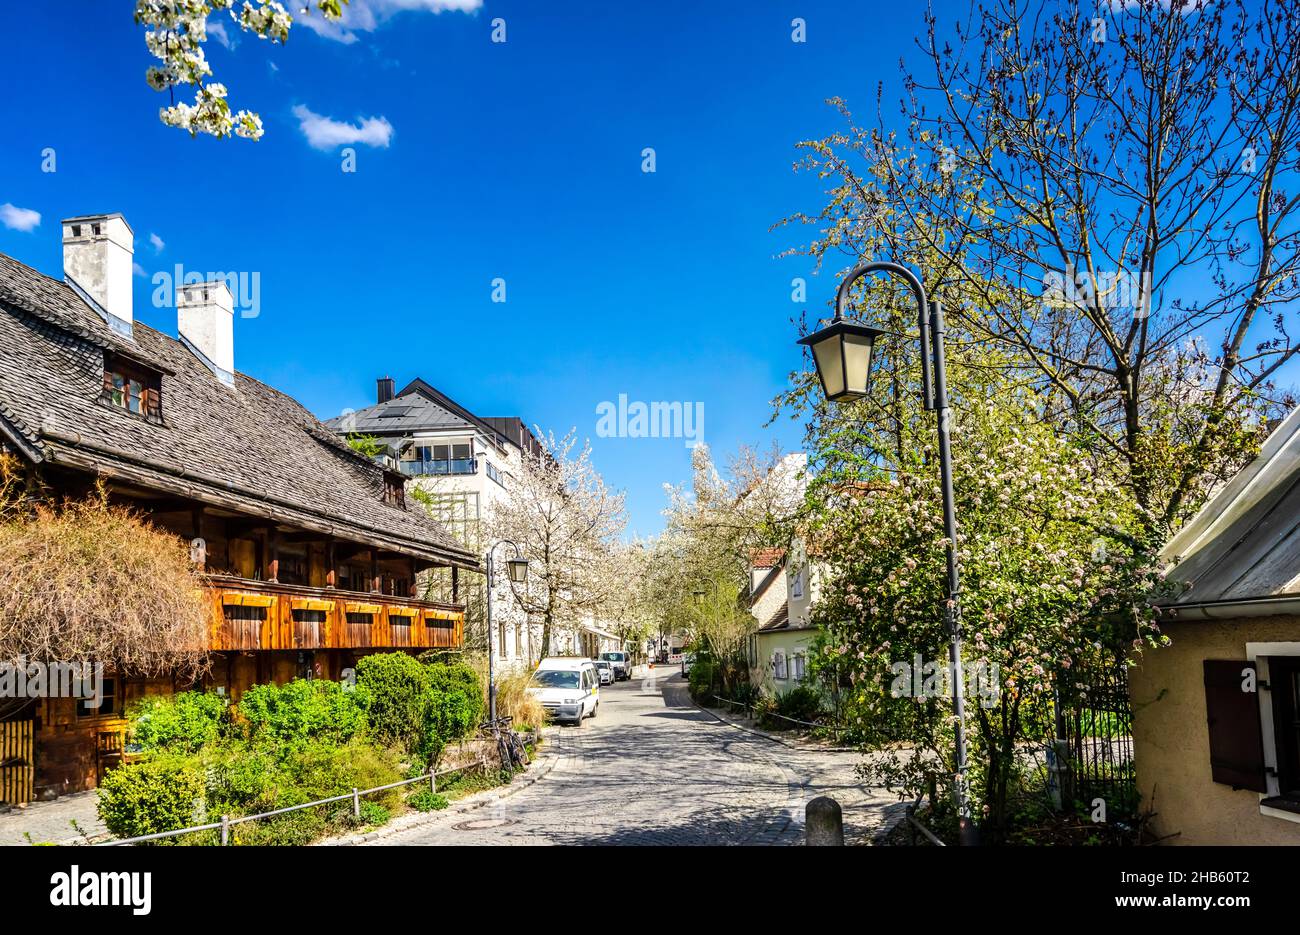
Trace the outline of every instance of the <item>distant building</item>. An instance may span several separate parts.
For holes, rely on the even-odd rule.
[[[808,561],[801,541],[796,540],[789,549],[767,549],[756,554],[751,560],[749,605],[758,627],[750,637],[747,652],[751,683],[763,688],[769,695],[781,695],[805,682],[808,676],[808,657],[817,629],[811,621],[811,610],[819,594],[824,570],[819,564]]]
[[[489,546],[483,529],[495,506],[509,500],[515,475],[523,469],[525,460],[542,455],[542,446],[520,417],[480,417],[418,377],[398,392],[391,377],[378,379],[375,404],[329,421],[328,426],[344,436],[372,436],[385,448],[380,457],[411,479],[436,518],[468,549],[481,556]],[[529,620],[512,595],[502,564],[509,554],[509,546],[497,550],[498,579],[492,590],[493,646],[499,661],[507,665],[526,665],[541,652],[541,624]],[[615,639],[593,619],[571,631],[553,632],[551,652],[594,654],[619,647]],[[469,596],[467,628],[485,645],[485,585],[477,580]],[[446,581],[434,584],[445,588]]]

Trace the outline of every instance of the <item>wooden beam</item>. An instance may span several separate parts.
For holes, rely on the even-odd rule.
[[[270,582],[279,582],[279,560],[280,534],[278,530],[272,529],[268,536],[268,556],[266,580]]]

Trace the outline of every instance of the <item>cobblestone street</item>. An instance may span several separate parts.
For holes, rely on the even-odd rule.
[[[888,795],[866,793],[854,778],[854,754],[790,749],[723,723],[691,703],[685,682],[675,673],[662,678],[638,680],[602,688],[599,714],[581,727],[553,729],[550,754],[560,758],[547,777],[523,791],[466,815],[446,814],[373,843],[380,845],[476,844],[519,845],[572,844],[648,845],[799,844],[805,801],[819,794],[833,795],[844,807],[849,837],[866,838],[902,807]]]

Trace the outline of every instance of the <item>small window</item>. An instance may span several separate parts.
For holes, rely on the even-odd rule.
[[[791,596],[795,599],[801,599],[804,594],[804,572],[801,568],[793,577],[791,587]]]
[[[103,678],[99,697],[78,699],[77,716],[83,718],[117,716],[122,711],[119,680],[115,678]]]
[[[805,668],[806,660],[804,654],[798,653],[792,657],[793,678],[798,681],[802,681],[805,676]]]
[[[108,355],[105,360],[104,382],[101,398],[110,405],[153,420],[161,420],[161,376],[138,365]]]
[[[775,679],[784,680],[788,679],[787,670],[787,662],[785,652],[778,650],[773,654],[772,661],[772,666]]]
[[[72,237],[81,237],[81,225],[71,225]]]

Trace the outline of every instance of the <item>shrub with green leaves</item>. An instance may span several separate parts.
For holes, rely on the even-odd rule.
[[[360,803],[360,824],[370,826],[378,826],[386,824],[391,818],[391,810],[376,802],[367,800]]]
[[[175,753],[194,753],[217,740],[228,720],[229,705],[225,698],[213,692],[189,691],[170,696],[151,696],[136,702],[128,712],[128,718],[133,721],[131,732],[132,740],[146,751],[164,750]]]
[[[796,721],[816,723],[823,717],[824,711],[823,699],[818,691],[806,685],[800,685],[776,697],[776,713]],[[788,727],[802,726],[786,721],[782,722],[778,720],[781,726]]]
[[[367,730],[368,692],[361,685],[351,686],[327,680],[298,679],[282,685],[258,685],[247,690],[239,700],[238,711],[248,725],[250,738],[256,742],[298,744],[316,741],[342,745]]]
[[[424,751],[430,761],[434,761],[446,745],[471,733],[479,724],[483,716],[483,694],[477,673],[469,666],[459,663],[442,663],[429,666],[430,700],[425,728]]]
[[[426,718],[431,698],[430,667],[423,665],[413,656],[403,653],[381,653],[363,657],[356,665],[357,686],[364,689],[370,696],[368,716],[373,736],[381,743],[398,745],[413,753],[422,746]]]
[[[433,792],[431,789],[425,788],[407,797],[407,805],[412,809],[423,812],[442,810],[448,808],[449,802],[445,795]]]
[[[192,759],[161,756],[121,766],[107,773],[99,785],[97,808],[100,818],[111,833],[119,837],[132,837],[175,830],[195,824],[201,816],[204,797],[204,775]]]

